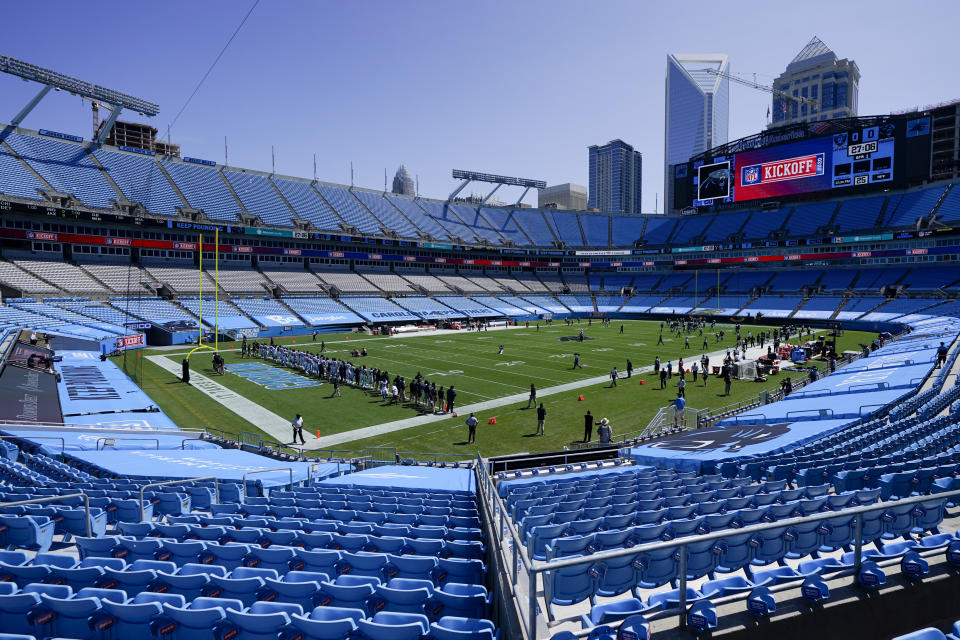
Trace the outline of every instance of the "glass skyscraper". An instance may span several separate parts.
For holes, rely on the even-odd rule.
[[[669,54],[667,58],[665,89],[665,137],[664,212],[674,207],[672,190],[673,178],[673,165],[685,163],[693,156],[728,141],[729,109],[729,60],[727,54]]]
[[[604,212],[639,214],[641,209],[642,181],[642,155],[630,145],[617,138],[602,146],[594,145],[589,147],[589,185],[588,208],[595,209]]]

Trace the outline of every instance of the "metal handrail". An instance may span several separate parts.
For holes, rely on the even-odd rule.
[[[192,483],[201,481],[214,480],[215,502],[219,504],[219,480],[217,476],[207,476],[185,479],[151,483],[141,486],[139,493],[139,511],[140,521],[143,521],[144,511],[144,494],[147,489],[153,487],[174,485]]]
[[[147,438],[125,437],[101,437],[96,440],[95,447],[96,451],[100,451],[100,442],[102,441],[111,440],[115,441],[120,440],[135,440],[154,441],[156,444],[156,450],[160,450],[160,443],[159,439],[155,438]]]
[[[290,482],[289,484],[292,491],[294,482],[293,477],[293,467],[284,467],[280,468],[262,469],[245,472],[242,477],[241,486],[243,490],[244,500],[245,503],[246,491],[246,479],[248,475],[288,470],[290,477]]]
[[[181,444],[181,450],[185,449],[185,445],[184,443],[188,441],[207,441],[207,439],[202,437],[198,437],[200,438],[186,438],[182,439]]]
[[[74,493],[65,495],[48,496],[7,503],[0,503],[0,509],[31,504],[61,500],[69,498],[80,497],[83,499],[85,512],[86,524],[86,537],[92,537],[92,532],[90,516],[90,511],[89,496],[84,493]]]
[[[492,541],[496,546],[502,560],[506,555],[501,542],[505,524],[512,538],[512,545],[511,579],[507,581],[516,605],[521,624],[521,629],[526,640],[536,640],[536,620],[537,616],[536,587],[537,573],[533,570],[513,521],[506,514],[506,508],[498,494],[495,485],[487,467],[487,462],[477,453],[477,472],[481,478],[478,484],[491,520],[498,513],[497,534]],[[521,595],[518,580],[519,570],[521,563],[529,578],[527,588],[528,608],[525,620],[520,600]]]
[[[0,435],[0,439],[26,440],[29,439],[46,439],[59,440],[61,443],[61,452],[60,454],[62,460],[65,454],[65,440],[63,437],[55,436],[28,436]]]

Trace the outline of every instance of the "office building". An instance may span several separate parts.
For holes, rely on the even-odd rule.
[[[414,181],[403,164],[398,169],[393,179],[392,193],[415,197],[415,185]]]
[[[858,112],[858,89],[860,74],[856,61],[845,59],[838,59],[837,55],[815,36],[807,44],[787,66],[785,71],[774,81],[773,88],[779,92],[773,95],[770,127],[778,127],[797,123],[856,116]],[[817,104],[789,99],[793,98],[806,98]]]
[[[588,196],[586,186],[570,183],[565,183],[551,186],[538,190],[538,208],[551,208],[571,210],[587,210]]]
[[[691,157],[728,141],[729,109],[729,57],[725,54],[669,54],[667,58],[665,86],[665,168],[664,177],[665,211],[674,206],[672,194],[673,165],[686,163]]]
[[[635,214],[639,214],[641,207],[642,167],[642,155],[630,145],[617,138],[602,146],[594,145],[589,147],[589,184],[588,207],[599,211]]]

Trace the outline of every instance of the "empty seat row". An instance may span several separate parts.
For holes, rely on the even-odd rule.
[[[303,637],[309,640],[327,640],[331,638],[360,637],[372,640],[394,640],[423,637],[430,633],[432,638],[494,639],[494,625],[480,616],[469,618],[453,615],[428,615],[409,611],[427,589],[401,579],[384,585],[366,585],[375,592],[381,610],[373,612],[363,608],[336,606],[315,606],[279,601],[257,600],[248,604],[239,599],[201,596],[188,601],[181,593],[141,592],[131,597],[122,590],[103,588],[82,588],[76,591],[66,585],[31,583],[20,589],[9,583],[0,585],[0,629],[9,634],[23,634],[30,637],[58,637],[76,640],[99,640],[108,638],[151,639],[159,636],[173,640],[202,640],[210,637],[261,640],[267,638]],[[432,605],[429,609],[421,603],[420,608],[432,612],[447,609],[442,599],[451,599],[450,613],[469,612],[469,608],[458,607],[458,594],[447,595],[435,591],[426,596]],[[354,586],[324,583],[337,594]],[[325,596],[333,602],[355,602],[349,598]]]

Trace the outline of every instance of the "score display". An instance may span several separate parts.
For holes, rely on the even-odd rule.
[[[833,188],[868,185],[874,183],[893,181],[894,150],[895,146],[895,126],[891,123],[848,132],[839,133],[832,136]]]

